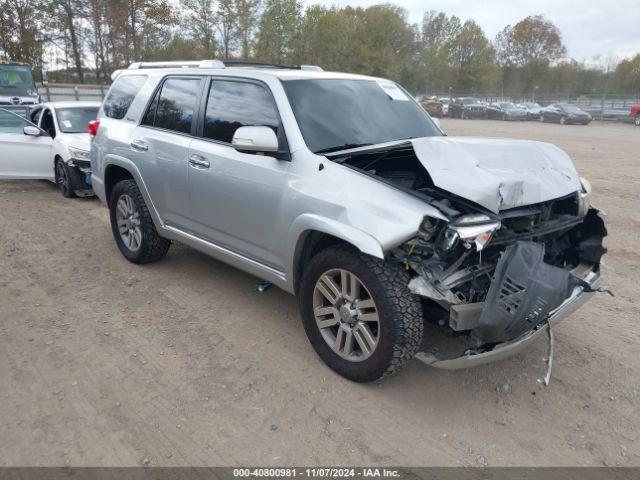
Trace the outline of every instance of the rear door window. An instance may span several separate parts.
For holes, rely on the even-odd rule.
[[[146,125],[182,133],[191,133],[194,112],[196,109],[198,94],[200,89],[201,78],[189,78],[169,77],[164,82],[161,88],[156,94],[142,120],[142,125]]]
[[[136,96],[145,82],[147,77],[143,75],[121,75],[116,80],[109,91],[103,105],[103,112],[107,117],[117,119],[123,119]]]
[[[209,88],[203,131],[203,137],[227,143],[231,143],[235,131],[242,126],[269,126],[278,135],[279,118],[271,95],[267,89],[260,85],[241,81],[213,80]]]

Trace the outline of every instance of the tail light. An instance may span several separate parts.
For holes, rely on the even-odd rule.
[[[97,134],[100,125],[100,121],[98,120],[93,120],[88,123],[87,129],[88,127],[88,132],[90,136],[95,137]]]

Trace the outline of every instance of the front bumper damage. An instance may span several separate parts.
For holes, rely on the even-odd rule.
[[[547,319],[531,330],[512,340],[496,344],[490,351],[468,351],[462,356],[455,358],[447,359],[431,352],[419,352],[415,357],[421,361],[436,368],[451,370],[457,370],[481,365],[507,358],[524,350],[538,338],[544,336],[548,329],[552,328],[584,305],[595,293],[600,284],[601,278],[598,268],[587,264],[582,264],[571,272],[589,286],[581,285],[576,285],[568,298],[549,313]]]
[[[71,167],[76,168],[79,173],[79,178],[73,183],[74,193],[80,197],[87,197],[95,195],[95,194],[92,188],[92,177],[91,164],[90,160],[74,157],[70,157],[65,163]]]
[[[437,368],[452,370],[476,366],[503,359],[520,352],[539,337],[547,335],[549,339],[550,357],[553,343],[551,329],[582,306],[600,287],[600,261],[607,249],[601,243],[607,233],[601,213],[591,207],[585,216],[573,222],[573,226],[560,226],[560,233],[550,236],[543,234],[547,229],[529,230],[528,238],[520,238],[516,235],[496,234],[486,245],[496,242],[501,250],[496,263],[461,268],[465,254],[442,274],[439,279],[426,280],[424,276],[415,276],[409,286],[410,290],[424,299],[427,304],[436,304],[434,311],[441,313],[434,335],[425,333],[426,346],[416,356],[420,361]],[[452,279],[468,283],[470,277],[476,278],[470,282],[483,290],[480,300],[469,301],[453,289],[447,289]],[[477,281],[483,277],[487,279],[484,283]],[[548,383],[548,376],[542,383]]]

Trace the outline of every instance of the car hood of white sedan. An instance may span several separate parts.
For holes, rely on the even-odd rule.
[[[428,137],[411,140],[417,157],[429,174],[435,186],[466,199],[470,200],[496,213],[502,210],[538,203],[566,196],[580,189],[580,178],[569,156],[563,151],[551,144],[524,140],[474,138],[470,137]]]
[[[60,141],[70,147],[79,149],[87,151],[90,151],[91,146],[90,139],[90,135],[87,133],[61,133],[56,137],[56,141]]]

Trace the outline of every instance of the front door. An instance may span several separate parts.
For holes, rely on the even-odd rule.
[[[41,136],[33,136],[24,134],[24,126],[35,126],[25,118],[19,115],[4,109],[0,109],[0,179],[41,179],[54,180],[54,171],[50,156],[52,145],[52,138],[43,133]]]
[[[290,162],[265,155],[246,154],[237,151],[230,145],[233,135],[240,126],[268,126],[277,131],[279,127],[279,117],[271,94],[264,85],[247,81],[213,79],[210,84],[206,98],[206,106],[203,124],[198,138],[192,141],[189,156],[189,229],[201,237],[279,270],[284,270],[283,261],[277,254],[281,232],[281,202],[285,190]]]

